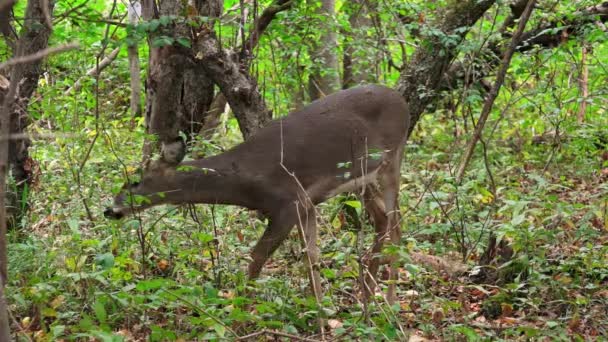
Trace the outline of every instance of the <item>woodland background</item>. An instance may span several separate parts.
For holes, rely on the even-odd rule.
[[[608,88],[607,3],[596,1],[488,1],[245,0],[141,1],[141,17],[128,15],[128,1],[4,0],[0,2],[0,276],[0,340],[171,340],[220,339],[346,340],[505,339],[598,340],[608,337]],[[390,307],[380,296],[370,304],[360,302],[358,279],[359,259],[374,235],[355,197],[341,196],[320,206],[325,298],[319,306],[307,293],[297,235],[278,250],[261,279],[249,284],[243,271],[250,247],[262,232],[265,223],[244,209],[218,206],[159,207],[123,221],[104,220],[102,211],[125,181],[136,177],[143,159],[175,157],[159,152],[159,144],[187,141],[186,159],[217,154],[247,138],[267,122],[331,92],[362,83],[380,83],[396,88],[410,104],[414,121],[402,168],[401,206],[403,246],[386,251],[400,256],[399,303]],[[329,320],[324,330],[317,325],[319,314]]]

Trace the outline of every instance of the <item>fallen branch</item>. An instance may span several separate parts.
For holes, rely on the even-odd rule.
[[[63,45],[57,47],[47,48],[27,56],[17,57],[11,59],[6,62],[0,64],[0,70],[16,65],[24,63],[28,63],[40,60],[50,55],[63,52],[68,50],[75,49],[79,47],[79,43],[71,43]]]
[[[96,66],[87,71],[86,76],[97,76],[104,69],[112,63],[117,57],[121,47],[117,47],[109,54]],[[77,91],[81,89],[82,85],[82,81],[84,77],[81,77],[75,82],[73,86],[67,89],[64,93],[64,95],[68,95],[73,91]]]

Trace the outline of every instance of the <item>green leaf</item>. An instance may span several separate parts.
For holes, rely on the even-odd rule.
[[[361,203],[360,201],[350,200],[348,201],[344,201],[344,204],[358,210],[361,210]]]
[[[114,265],[114,255],[110,253],[106,253],[102,254],[98,254],[95,258],[95,261],[97,265],[101,266],[104,270],[106,270],[113,267]]]
[[[191,41],[187,38],[181,37],[176,39],[177,43],[185,47],[190,48],[191,48]]]
[[[93,306],[93,310],[98,321],[102,324],[106,322],[107,318],[107,313],[104,305],[101,301],[97,300],[96,300]]]
[[[156,278],[158,279],[145,280],[141,281],[136,285],[136,289],[139,291],[145,291],[157,289],[169,285],[170,281],[166,279],[160,279]]]

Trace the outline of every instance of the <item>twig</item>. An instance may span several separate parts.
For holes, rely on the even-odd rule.
[[[97,76],[104,69],[112,63],[117,57],[121,47],[117,47],[106,56],[103,60],[99,62],[99,64],[87,71],[86,76]],[[80,77],[73,85],[73,86],[67,89],[64,93],[64,95],[69,95],[73,91],[77,91],[81,89],[82,85],[82,79],[85,77]]]
[[[40,60],[44,58],[49,55],[63,52],[68,50],[75,49],[79,47],[78,43],[73,42],[68,44],[62,45],[57,47],[47,48],[37,52],[30,55],[19,57],[13,58],[5,62],[0,64],[0,70],[19,64],[32,62]]]

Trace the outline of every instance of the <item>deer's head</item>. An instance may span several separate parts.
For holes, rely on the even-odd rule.
[[[175,185],[172,180],[176,169],[171,165],[162,161],[151,162],[142,175],[139,181],[125,183],[120,191],[114,198],[113,205],[104,211],[104,216],[108,218],[119,219],[125,216],[152,206],[167,202],[167,193],[175,190]]]

